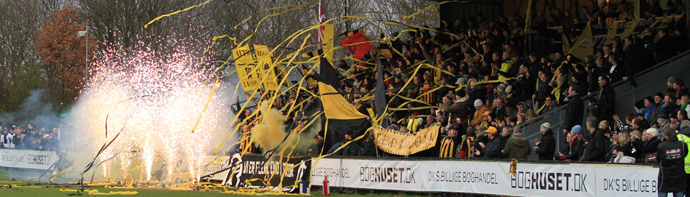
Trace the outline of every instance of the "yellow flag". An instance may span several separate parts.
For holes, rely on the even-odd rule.
[[[278,90],[279,88],[276,75],[274,69],[275,66],[273,65],[272,54],[266,45],[254,45],[255,52],[257,56],[257,64],[259,67],[261,75],[262,83],[265,89],[270,90]]]
[[[333,62],[333,52],[332,50],[334,46],[334,25],[332,24],[324,24],[323,48],[323,50],[326,58],[329,62]]]
[[[259,83],[261,82],[260,77],[256,71],[255,73],[255,61],[250,49],[249,46],[245,45],[246,46],[238,47],[232,50],[233,56],[235,60],[236,70],[238,74],[238,77],[242,86],[245,91],[254,90],[258,89],[261,84]]]

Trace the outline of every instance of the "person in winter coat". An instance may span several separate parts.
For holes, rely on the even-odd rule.
[[[491,112],[491,108],[483,103],[482,100],[476,99],[474,102],[475,110],[476,108],[473,119],[470,125],[477,125],[482,123],[485,112]]]
[[[511,132],[512,129],[508,126],[504,126],[499,128],[502,128],[499,136],[498,137],[500,141],[501,145],[500,150],[506,149],[505,148],[505,147],[508,141],[511,137],[512,133]]]
[[[504,149],[501,151],[504,156],[510,159],[526,160],[531,153],[529,139],[525,138],[522,132],[520,127],[515,127],[512,135],[508,140]]]
[[[650,128],[645,130],[641,138],[631,137],[631,141],[633,142],[633,146],[635,150],[634,154],[638,161],[644,161],[645,154],[653,153],[657,152],[657,148],[661,141],[658,136],[659,136],[659,130],[655,128]]]
[[[579,86],[573,84],[568,91],[569,95],[568,97],[569,103],[567,104],[565,122],[565,129],[563,131],[564,134],[569,132],[568,129],[570,129],[577,125],[581,125],[585,107],[581,99],[581,95],[579,94],[580,90]]]
[[[634,154],[632,153],[633,147],[632,141],[630,139],[628,132],[620,132],[616,135],[618,135],[618,143],[610,148],[611,152],[610,158],[607,158],[609,162],[614,162],[619,163],[615,161],[620,157],[624,156],[628,156],[632,158],[634,158]]]
[[[603,76],[599,76],[598,82],[600,86],[600,90],[598,99],[597,108],[598,112],[597,113],[597,120],[601,121],[606,120],[612,123],[613,119],[613,115],[615,111],[615,92],[610,84],[610,80],[608,77],[601,75]]]
[[[443,102],[442,106],[444,111],[450,113],[450,120],[455,120],[458,118],[460,118],[462,122],[462,125],[458,124],[457,121],[452,121],[453,126],[457,128],[464,128],[468,127],[470,107],[469,97],[465,95],[465,91],[457,91],[453,102],[449,97],[443,97]],[[461,136],[465,133],[460,133]]]
[[[351,140],[353,140],[354,133],[350,132],[349,132],[344,135],[344,141],[338,143],[334,145],[329,149],[328,154],[333,153],[333,155],[352,156],[357,156],[357,152],[358,146],[357,142]],[[341,146],[347,144],[345,143],[351,142],[345,147],[340,150],[338,150]]]
[[[684,159],[688,153],[688,149],[686,144],[678,140],[676,132],[672,129],[668,129],[664,131],[664,137],[666,141],[660,144],[657,150],[657,158],[660,162],[660,165],[658,179],[658,188],[659,196],[666,196],[670,193],[673,193],[674,197],[682,197],[687,186],[686,174],[684,168]]]
[[[541,125],[540,130],[540,131],[542,135],[542,140],[540,141],[536,138],[535,141],[536,147],[534,147],[535,152],[539,155],[539,160],[553,160],[552,156],[554,153],[556,146],[556,142],[554,137],[553,136],[553,132],[551,129],[550,123],[546,122]]]
[[[597,119],[593,117],[589,117],[587,120],[587,128],[589,132],[590,130],[591,135],[590,139],[587,141],[584,154],[582,157],[581,161],[605,161],[606,157],[606,138],[603,131],[597,128]]]
[[[501,156],[500,151],[501,151],[500,146],[500,140],[497,136],[498,131],[496,127],[490,126],[486,131],[487,134],[489,139],[488,144],[485,145],[484,143],[480,142],[479,145],[484,149],[482,150],[475,150],[475,154],[479,156],[481,156],[485,158],[498,158]]]
[[[584,141],[584,137],[581,131],[582,129],[580,125],[575,125],[571,130],[571,131],[568,136],[568,141],[569,145],[568,152],[560,153],[560,151],[557,159],[560,160],[579,160],[582,156],[584,152],[585,145]]]

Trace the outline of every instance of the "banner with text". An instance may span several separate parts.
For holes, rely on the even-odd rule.
[[[426,150],[435,146],[438,136],[440,126],[436,125],[420,131],[412,135],[408,135],[379,127],[375,127],[374,129],[376,137],[375,138],[376,145],[382,150],[388,153],[404,156],[411,155]]]
[[[254,58],[248,45],[247,45],[233,49],[232,50],[234,61],[236,68],[237,74],[244,91],[255,90],[259,88],[261,84],[260,76],[258,76],[258,70],[254,69],[256,67]]]
[[[3,167],[21,168],[47,170],[58,160],[58,156],[55,151],[42,151],[26,150],[4,149],[0,149],[0,166]]]
[[[202,169],[201,173],[201,177],[206,177],[204,176],[211,175],[207,178],[211,180],[221,181],[225,179],[229,173],[229,169],[226,169],[233,163],[229,156],[207,156],[204,163],[208,164]],[[232,159],[237,159],[236,157]],[[223,172],[218,172],[221,171]]]
[[[269,188],[272,190],[278,190],[277,186],[282,186],[282,192],[286,192],[291,193],[298,192],[299,184],[303,179],[307,179],[311,175],[307,174],[311,166],[310,157],[293,157],[285,158],[281,161],[273,160],[268,160],[262,155],[248,155],[241,156],[237,152],[231,159],[230,168],[226,177],[223,181],[223,185],[228,185],[238,187],[261,189]]]
[[[260,78],[264,87],[268,90],[279,90],[278,80],[275,73],[275,67],[271,67],[273,66],[272,54],[266,45],[253,45],[257,56],[257,65],[260,70],[261,76]]]
[[[312,173],[312,185],[322,186],[323,177],[328,177],[332,187],[356,188],[424,192],[449,192],[517,196],[623,196],[630,197],[641,196],[656,196],[656,176],[657,168],[645,167],[613,167],[582,165],[554,164],[517,164],[517,169],[515,175],[509,175],[510,162],[454,161],[431,160],[427,161],[365,160],[361,159],[335,159],[325,158],[313,162]]]
[[[657,181],[659,170],[658,168],[646,167],[598,167],[596,174],[597,175],[596,184],[597,196],[611,196],[609,197],[622,196],[629,197],[646,196],[650,197],[657,196],[659,183]]]

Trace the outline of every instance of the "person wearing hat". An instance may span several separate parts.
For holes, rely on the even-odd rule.
[[[584,147],[585,143],[584,137],[581,131],[582,129],[580,125],[575,125],[567,136],[567,148],[558,153],[556,159],[561,160],[579,160],[582,156],[584,152]]]
[[[486,131],[485,131],[487,135],[489,140],[487,144],[482,143],[484,142],[479,142],[479,146],[481,146],[482,150],[475,150],[475,155],[481,156],[485,158],[499,158],[501,155],[500,150],[501,152],[501,145],[500,140],[497,136],[498,129],[493,126],[489,126],[491,127],[488,127]]]
[[[554,136],[553,138],[554,133],[551,129],[551,127],[550,123],[546,122],[540,126],[540,132],[542,135],[542,140],[540,141],[539,139],[535,139],[535,144],[537,145],[533,148],[535,151],[539,156],[539,160],[552,160],[555,150],[556,146],[556,142]]]
[[[528,139],[524,137],[520,127],[518,126],[513,129],[513,133],[506,143],[505,148],[501,151],[503,155],[508,158],[514,158],[520,160],[526,160],[531,153],[530,143]]]
[[[482,123],[483,119],[484,116],[486,112],[491,112],[491,109],[486,105],[480,99],[476,99],[474,102],[475,112],[473,116],[473,118],[470,124],[471,125],[477,125]]]
[[[437,147],[439,147],[439,157],[444,158],[448,158],[457,157],[457,148],[459,140],[458,133],[458,129],[452,125],[448,125],[446,128],[447,134],[445,135],[439,135],[439,139],[437,141]]]

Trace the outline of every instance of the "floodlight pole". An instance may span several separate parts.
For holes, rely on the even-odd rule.
[[[88,34],[89,27],[87,24],[85,32],[86,39],[85,43],[86,48],[85,57],[85,89],[88,84],[88,59],[89,61],[88,52],[88,38],[89,32]]]

